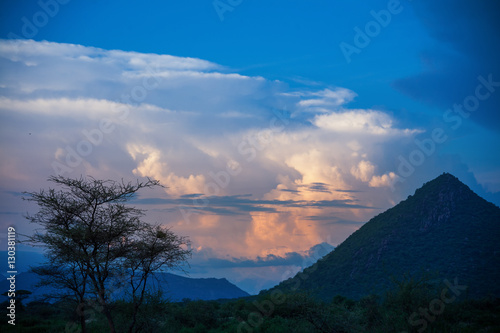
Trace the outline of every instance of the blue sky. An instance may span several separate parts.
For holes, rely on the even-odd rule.
[[[444,172],[451,172],[482,196],[500,205],[499,130],[500,121],[499,6],[495,1],[369,1],[192,1],[127,3],[116,1],[3,1],[0,10],[0,124],[1,228],[13,224],[26,233],[32,229],[22,217],[23,211],[37,209],[21,201],[19,192],[47,187],[46,177],[60,171],[71,177],[85,174],[103,178],[158,177],[169,189],[143,194],[134,202],[149,211],[148,219],[162,223],[191,238],[195,252],[191,265],[191,276],[223,276],[251,293],[270,286],[308,264],[317,244],[337,245],[370,218],[400,201],[422,184]]]

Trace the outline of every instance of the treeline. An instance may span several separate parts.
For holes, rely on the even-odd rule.
[[[238,300],[169,302],[159,293],[147,295],[146,301],[138,316],[136,332],[214,333],[219,332],[330,332],[500,332],[500,299],[467,300],[465,295],[454,297],[452,288],[444,289],[411,280],[402,283],[382,297],[372,295],[357,301],[337,296],[327,302],[321,301],[305,293],[281,293],[267,294]],[[79,316],[75,310],[76,304],[60,302],[52,304],[40,302],[32,302],[18,308],[16,326],[8,325],[4,319],[0,325],[0,332],[78,332]],[[111,309],[116,319],[117,331],[122,332],[126,330],[129,316],[133,313],[133,304],[121,301],[113,303]],[[87,321],[87,327],[90,332],[108,332],[109,328],[105,317],[96,305],[85,313]]]

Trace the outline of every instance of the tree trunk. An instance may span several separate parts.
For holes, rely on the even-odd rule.
[[[86,325],[86,321],[85,316],[83,313],[80,317],[80,321],[82,330],[81,333],[85,333],[87,332]]]
[[[86,316],[85,304],[83,298],[80,298],[80,302],[77,307],[76,309],[76,313],[78,314],[80,321],[81,329],[81,333],[85,333],[87,332],[86,327],[86,320],[85,316]]]
[[[136,324],[137,318],[137,314],[139,306],[140,305],[136,303],[138,302],[133,302],[133,313],[132,320],[129,326],[129,333],[133,333],[133,329]]]
[[[104,305],[104,311],[103,311],[107,319],[110,331],[110,333],[116,333],[115,326],[110,312],[107,306],[108,305]]]

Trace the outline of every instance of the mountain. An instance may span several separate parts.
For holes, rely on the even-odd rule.
[[[195,300],[206,300],[227,299],[244,297],[249,296],[249,294],[228,281],[226,278],[189,278],[168,273],[160,273],[158,276],[158,280],[162,289],[167,297],[170,297],[173,302],[187,298]]]
[[[239,288],[224,278],[220,279],[214,278],[189,278],[167,273],[157,273],[157,280],[150,280],[147,288],[158,287],[164,292],[164,297],[173,301],[180,301],[187,298],[195,300],[211,300],[236,298],[249,296],[249,294]],[[38,275],[31,272],[25,272],[16,275],[16,290],[27,290],[33,293],[25,302],[27,303],[46,294],[51,292],[51,287],[35,287],[39,280]],[[118,289],[118,292],[113,293],[113,297],[119,299],[128,293],[128,290]],[[5,279],[0,282],[0,290],[9,291],[9,282]],[[0,296],[0,303],[8,299],[4,296]]]
[[[307,290],[324,299],[330,299],[336,295],[357,299],[370,294],[383,294],[385,290],[395,288],[391,278],[399,280],[406,274],[417,278],[427,273],[434,277],[437,282],[447,279],[460,285],[467,285],[466,295],[471,298],[480,298],[489,296],[500,297],[500,208],[478,196],[451,174],[445,173],[424,185],[404,201],[373,218],[350,236],[332,252],[304,271],[278,285],[273,289],[290,290]]]

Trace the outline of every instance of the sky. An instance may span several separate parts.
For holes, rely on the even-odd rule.
[[[146,221],[160,224],[191,240],[193,255],[187,270],[190,277],[224,277],[252,295],[293,275],[336,247],[369,219],[402,201],[422,184],[448,171],[486,199],[500,206],[500,64],[500,5],[495,1],[337,1],[297,1],[202,0],[125,2],[121,1],[23,0],[0,3],[0,246],[6,248],[7,226],[14,226],[19,234],[31,234],[36,226],[29,224],[23,215],[36,212],[37,206],[22,200],[23,193],[53,186],[46,179],[57,174],[69,177],[92,176],[96,178],[133,181],[147,177],[158,179],[167,188],[141,191],[131,204],[147,211]],[[19,250],[40,251],[21,244]]]

